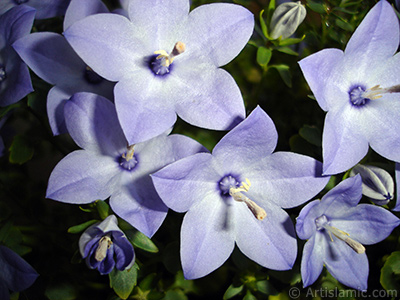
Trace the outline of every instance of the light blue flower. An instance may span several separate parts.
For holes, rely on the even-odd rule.
[[[370,204],[358,204],[362,196],[362,183],[360,174],[345,180],[332,189],[320,200],[315,200],[306,205],[301,211],[297,219],[296,230],[299,238],[307,241],[304,247],[301,264],[301,273],[304,287],[311,285],[316,281],[325,265],[332,276],[345,285],[360,290],[366,290],[369,270],[367,257],[364,245],[376,244],[384,239],[400,224],[400,220],[386,209]]]

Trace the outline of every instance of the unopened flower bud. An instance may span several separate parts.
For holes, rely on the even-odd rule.
[[[270,37],[277,40],[280,36],[283,39],[290,37],[297,29],[300,24],[302,23],[306,16],[306,10],[299,0],[296,2],[289,2],[283,3],[277,7],[272,16],[270,27]]]
[[[376,203],[376,204],[383,205],[387,204],[394,196],[394,183],[393,179],[389,173],[385,170],[378,167],[366,165],[362,165],[358,164],[351,170],[350,175],[351,177],[359,173],[362,179],[362,193]]]

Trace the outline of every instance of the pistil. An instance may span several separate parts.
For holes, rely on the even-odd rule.
[[[239,202],[244,202],[253,214],[258,220],[263,220],[266,216],[267,215],[264,209],[259,206],[253,201],[243,194],[241,193],[244,192],[248,192],[251,185],[249,180],[247,179],[246,178],[246,183],[242,181],[242,185],[238,187],[230,187],[229,192],[229,193],[233,198],[235,200]]]
[[[99,240],[97,249],[96,249],[94,258],[99,262],[102,261],[106,258],[108,249],[110,248],[113,243],[112,242],[111,238],[107,235],[105,235]]]
[[[185,44],[182,42],[178,41],[174,46],[174,47],[169,55],[165,50],[159,50],[154,52],[154,54],[158,54],[158,57],[157,55],[156,59],[161,60],[161,65],[164,67],[169,67],[172,63],[175,57],[184,52],[186,48]]]
[[[390,86],[392,87],[384,88],[380,87],[380,85],[376,85],[371,88],[367,89],[366,89],[360,86],[358,86],[352,89],[349,93],[351,102],[356,106],[361,106],[365,104],[370,100],[375,100],[380,98],[384,95],[382,94],[391,93],[400,93],[400,85]]]
[[[124,158],[128,163],[132,158],[133,160],[134,154],[134,145],[131,145],[127,147],[128,151],[126,153],[122,154],[122,158]]]
[[[360,254],[365,252],[365,247],[360,243],[350,238],[349,234],[339,229],[329,225],[327,219],[325,215],[323,215],[315,220],[316,225],[318,230],[325,229],[328,233],[332,242],[333,242],[333,240],[332,235],[333,235],[337,238],[343,241],[349,246],[357,253]]]

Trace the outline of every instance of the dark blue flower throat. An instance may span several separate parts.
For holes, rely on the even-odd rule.
[[[351,104],[357,107],[360,107],[366,104],[371,100],[375,100],[381,98],[383,94],[390,93],[400,93],[400,85],[397,85],[386,88],[382,88],[380,85],[376,85],[371,88],[367,89],[362,85],[353,85],[348,92]]]
[[[350,89],[349,94],[351,104],[355,106],[362,106],[366,104],[371,100],[365,96],[366,89],[364,86],[358,85],[356,86],[354,86]]]
[[[227,176],[222,177],[218,184],[218,188],[220,191],[222,196],[229,196],[229,191],[231,187],[239,187],[240,185],[240,183],[235,176],[229,175],[225,175]]]
[[[98,84],[104,80],[103,78],[96,73],[89,67],[87,66],[84,71],[84,77],[88,83],[93,84]]]
[[[18,5],[23,4],[29,1],[30,0],[14,0],[14,2]]]
[[[155,55],[150,56],[147,62],[148,66],[153,73],[157,76],[164,76],[170,74],[173,68],[173,61],[175,57],[181,54],[185,51],[185,44],[181,42],[177,42],[169,55],[165,50],[159,50],[154,52]]]
[[[128,146],[127,151],[117,158],[119,164],[124,170],[131,171],[137,166],[138,162],[137,157],[134,153],[134,145],[130,145],[132,146]]]

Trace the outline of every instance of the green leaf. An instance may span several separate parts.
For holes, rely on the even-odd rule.
[[[135,247],[136,247],[151,253],[156,253],[159,251],[156,245],[145,235],[139,231],[138,231],[134,229],[130,229],[130,230],[125,231],[125,233],[127,237]]]
[[[268,29],[264,19],[263,16],[264,10],[261,10],[259,16],[261,29],[264,36],[269,39]]]
[[[257,299],[248,289],[247,292],[244,298],[242,299],[245,300],[257,300]]]
[[[100,217],[103,220],[107,218],[110,214],[110,208],[108,204],[105,201],[101,200],[97,200],[95,203],[97,209]]]
[[[271,65],[270,68],[275,68],[279,73],[284,82],[287,86],[291,88],[292,86],[291,78],[292,78],[290,71],[290,69],[288,65],[280,64],[282,65]]]
[[[137,267],[136,263],[132,268],[128,270],[120,271],[114,268],[112,272],[109,275],[110,282],[110,286],[118,296],[122,299],[127,299],[131,293],[137,282]]]
[[[280,52],[291,55],[296,56],[300,55],[295,51],[288,47],[279,47],[275,49],[278,50]]]
[[[388,291],[393,290],[400,290],[400,251],[395,251],[388,257],[384,265],[381,270],[380,282],[383,287]]]
[[[269,3],[267,13],[267,21],[269,24],[276,6],[276,1],[274,0],[273,0],[269,1]]]
[[[257,53],[257,61],[260,66],[265,67],[267,66],[270,60],[272,55],[272,51],[269,49],[265,47],[262,46],[258,48]]]
[[[91,220],[84,223],[70,227],[68,230],[68,233],[70,233],[74,234],[82,232],[88,228],[90,226],[99,221],[97,220]]]
[[[21,135],[16,135],[14,138],[12,143],[9,149],[10,153],[9,157],[9,161],[12,163],[18,164],[22,164],[28,161],[32,158],[34,153],[34,149],[30,141],[25,137]]]
[[[337,26],[349,32],[353,32],[354,30],[354,26],[349,23],[339,19],[336,19],[335,22],[336,26]]]
[[[310,9],[319,14],[324,14],[326,13],[326,9],[324,5],[320,3],[315,2],[310,0],[307,0],[307,5]]]
[[[319,128],[318,128],[314,126],[304,125],[299,131],[299,135],[307,141],[312,144],[319,147],[322,146],[322,134]]]
[[[242,291],[244,286],[242,285],[236,287],[232,284],[231,284],[226,291],[223,296],[223,298],[224,300],[229,299],[237,295]]]
[[[188,299],[186,295],[180,290],[170,290],[168,291],[167,291],[163,300],[186,300]]]
[[[48,287],[45,292],[46,297],[50,300],[72,300],[77,298],[77,294],[76,291],[72,285],[65,283],[61,284],[59,284],[52,286]]]
[[[18,300],[19,298],[19,292],[14,292],[10,294],[10,300]]]

